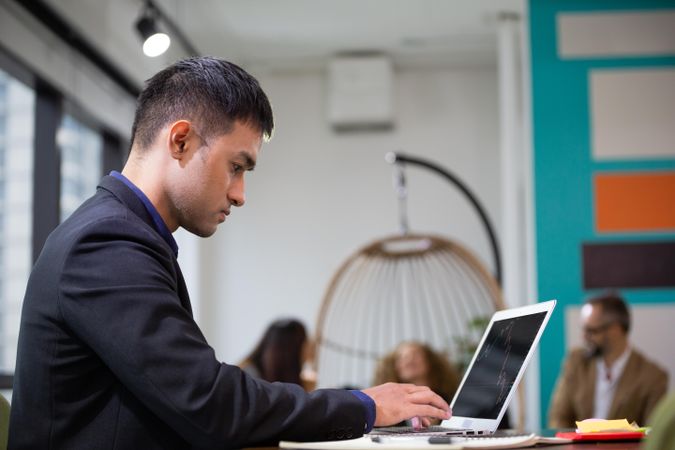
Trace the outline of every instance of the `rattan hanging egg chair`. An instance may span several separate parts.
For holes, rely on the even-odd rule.
[[[368,386],[371,382],[377,361],[403,341],[413,340],[427,343],[458,362],[464,355],[463,341],[474,332],[471,324],[491,316],[494,311],[503,307],[500,291],[494,279],[468,250],[459,244],[438,236],[411,234],[380,239],[360,249],[345,261],[332,279],[321,308],[317,329],[317,351],[319,384],[326,386]]]

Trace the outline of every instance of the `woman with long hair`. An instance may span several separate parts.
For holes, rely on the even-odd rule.
[[[427,386],[447,401],[451,400],[461,381],[460,374],[447,358],[433,350],[429,345],[415,341],[407,341],[399,344],[394,351],[386,355],[380,360],[376,369],[375,382],[380,383],[390,382],[407,383]]]
[[[298,384],[309,390],[310,386],[301,376],[304,364],[307,359],[310,345],[304,325],[296,319],[280,319],[270,324],[263,336],[253,351],[240,363],[240,367],[249,374],[270,382],[278,381]]]

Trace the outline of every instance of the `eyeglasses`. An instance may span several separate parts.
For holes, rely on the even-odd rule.
[[[611,321],[613,322],[608,322],[598,326],[594,327],[587,326],[583,327],[583,333],[586,334],[594,335],[599,334],[607,330],[611,325],[615,323],[615,322]]]

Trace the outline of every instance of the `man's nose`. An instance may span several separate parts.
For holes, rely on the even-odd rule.
[[[228,191],[228,198],[231,204],[238,207],[243,206],[245,202],[245,194],[244,181],[243,176],[232,182]]]

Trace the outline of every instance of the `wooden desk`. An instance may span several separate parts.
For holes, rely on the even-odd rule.
[[[553,445],[544,444],[533,447],[521,447],[524,448],[531,448],[555,450],[640,450],[642,447],[642,442],[634,442],[582,442],[569,444]],[[267,448],[244,449],[247,450],[278,450],[278,447],[265,447]],[[433,450],[434,445],[427,444],[418,448],[428,450]]]
[[[534,448],[539,448],[548,447],[552,450],[638,450],[642,448],[642,441],[629,441],[627,442],[582,442],[570,444],[554,445],[541,445]],[[575,431],[572,429],[543,429],[538,431],[538,435],[551,437],[555,435],[557,431]]]
[[[530,448],[542,449],[546,448],[550,450],[640,450],[642,444],[639,442],[623,442],[601,443],[581,443],[557,445],[541,445],[533,447],[525,447]],[[280,450],[279,447],[258,447],[256,448],[248,448],[243,450]]]
[[[534,448],[548,448],[551,450],[638,450],[642,448],[641,442],[622,442],[600,443],[581,443],[557,445],[541,445]]]
[[[531,448],[542,449],[546,448],[550,450],[639,450],[642,448],[640,442],[625,442],[603,443],[587,443],[566,444],[560,445],[540,445],[533,447],[523,447],[526,448]],[[277,447],[259,447],[257,448],[248,448],[243,450],[282,450]]]

